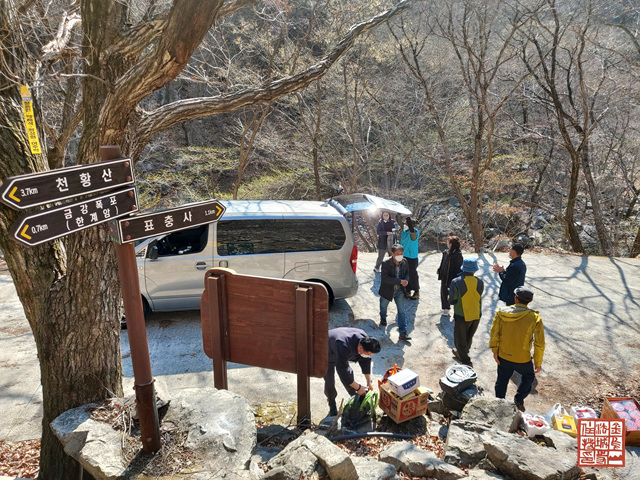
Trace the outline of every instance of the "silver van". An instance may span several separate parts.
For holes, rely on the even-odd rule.
[[[357,253],[349,222],[343,215],[348,212],[343,205],[331,200],[326,202],[269,200],[243,201],[222,201],[227,210],[218,222],[188,229],[145,240],[136,246],[137,265],[145,312],[198,309],[204,286],[204,272],[213,267],[228,267],[242,274],[307,281],[316,281],[326,285],[331,300],[354,296],[359,288],[356,277]]]

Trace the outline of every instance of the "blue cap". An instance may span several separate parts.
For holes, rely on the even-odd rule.
[[[477,259],[473,258],[468,258],[463,260],[462,271],[470,273],[475,272],[478,270],[478,264]]]

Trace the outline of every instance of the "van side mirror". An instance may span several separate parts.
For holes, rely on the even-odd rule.
[[[150,259],[154,260],[158,259],[158,248],[156,244],[154,242],[154,244],[150,246],[150,250],[148,256]]]

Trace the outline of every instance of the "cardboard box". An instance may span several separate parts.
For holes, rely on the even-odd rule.
[[[388,383],[390,390],[400,397],[403,397],[416,389],[420,386],[420,382],[418,374],[408,369],[404,369],[388,378]]]
[[[638,414],[640,414],[640,405],[637,400],[631,397],[613,397],[604,399],[601,418],[606,419],[616,419],[625,418],[625,427],[627,431],[625,441],[627,446],[640,446],[640,420],[636,420]],[[633,423],[628,424],[630,419]]]
[[[379,407],[395,422],[400,423],[416,417],[427,414],[427,407],[429,399],[429,391],[425,388],[419,388],[401,398],[391,391],[389,383],[381,384],[379,389],[380,395]]]
[[[575,419],[571,416],[565,413],[566,414],[557,414],[553,415],[552,420],[552,424],[553,428],[557,430],[568,434],[573,437],[577,437],[577,430],[576,423]]]

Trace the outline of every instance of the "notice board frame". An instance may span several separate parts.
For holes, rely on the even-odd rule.
[[[298,424],[306,425],[310,424],[310,377],[324,377],[328,366],[328,293],[324,284],[244,275],[222,267],[208,270],[204,278],[205,288],[201,300],[201,321],[204,352],[213,362],[214,386],[220,389],[228,389],[227,361],[297,374],[298,414]]]

